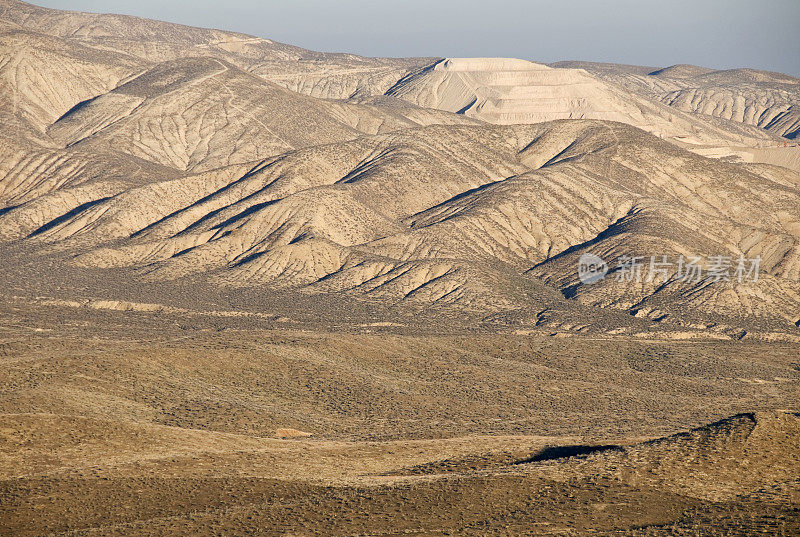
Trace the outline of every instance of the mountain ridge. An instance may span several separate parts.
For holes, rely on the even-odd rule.
[[[790,79],[746,70],[721,72],[688,66],[653,68],[573,63],[548,65],[503,58],[388,59],[317,53],[259,38],[132,18],[61,12],[7,0],[0,11],[6,48],[14,51],[13,61],[0,64],[0,80],[13,90],[0,103],[0,115],[17,129],[0,137],[0,149],[6,156],[0,187],[2,240],[30,262],[50,258],[67,272],[83,270],[116,275],[131,287],[196,285],[199,304],[206,292],[294,293],[309,299],[371,302],[399,310],[437,310],[472,319],[513,319],[519,329],[572,326],[574,330],[632,330],[629,320],[646,331],[678,333],[704,326],[723,334],[794,332],[800,315],[800,179],[789,147],[778,149],[774,123],[748,125],[732,116],[712,117],[662,100],[655,90],[702,83],[771,84]],[[760,259],[761,280],[748,283],[704,279],[688,284],[672,266],[661,284],[619,281],[615,261],[625,256],[694,256]],[[591,286],[578,281],[578,261],[582,254],[601,255],[613,270],[604,281]]]

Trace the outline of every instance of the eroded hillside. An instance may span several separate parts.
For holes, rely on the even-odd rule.
[[[800,313],[800,176],[791,161],[767,152],[792,132],[774,129],[779,114],[752,109],[706,115],[706,106],[687,108],[656,93],[676,85],[744,83],[786,92],[794,79],[780,75],[711,72],[687,67],[656,70],[569,64],[552,67],[515,59],[374,59],[312,52],[264,39],[119,16],[59,12],[8,0],[0,8],[4,60],[0,67],[4,90],[0,113],[10,127],[1,134],[0,235],[8,252],[5,274],[23,297],[63,274],[49,299],[70,301],[70,282],[93,275],[96,287],[78,292],[79,300],[161,301],[147,295],[153,286],[195,289],[193,309],[208,310],[219,293],[317,301],[321,318],[337,316],[326,301],[376,306],[392,316],[436,310],[471,322],[496,323],[518,329],[668,334],[685,338],[704,331],[719,337],[796,337]],[[681,259],[701,257],[700,277],[688,281],[675,262],[657,278],[622,278],[618,259]],[[600,255],[610,266],[608,277],[593,285],[579,280],[578,265],[583,254]],[[758,277],[735,277],[736,261],[759,259]],[[712,276],[713,258],[729,259],[729,278]],[[258,299],[249,298],[246,308],[259,310]]]

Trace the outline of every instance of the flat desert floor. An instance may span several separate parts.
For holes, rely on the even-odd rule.
[[[30,310],[5,323],[0,350],[0,535],[631,535],[796,535],[800,530],[800,360],[793,344],[738,341],[646,341],[503,334],[398,334],[385,327],[340,334],[320,331],[216,329],[181,326],[180,316],[85,310],[61,311],[62,325],[47,321],[40,310]]]

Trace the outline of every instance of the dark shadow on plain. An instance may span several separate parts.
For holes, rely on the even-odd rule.
[[[622,447],[615,445],[571,445],[567,446],[558,446],[545,448],[531,457],[514,462],[514,464],[523,464],[574,457],[585,457],[594,453],[610,451],[623,451]]]

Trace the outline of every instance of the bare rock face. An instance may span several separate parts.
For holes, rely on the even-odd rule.
[[[259,289],[415,308],[444,307],[484,319],[513,318],[521,324],[580,327],[594,325],[609,312],[627,330],[689,331],[713,326],[722,335],[740,337],[751,329],[795,331],[800,314],[800,181],[792,148],[778,148],[777,123],[792,131],[791,114],[765,112],[737,99],[730,113],[703,115],[703,99],[665,100],[657,91],[690,91],[691,84],[758,87],[784,96],[795,90],[792,77],[758,72],[714,72],[682,66],[658,70],[575,64],[552,67],[524,60],[496,58],[372,59],[342,54],[322,54],[247,36],[124,17],[58,12],[7,0],[0,10],[0,44],[7,53],[0,67],[0,115],[11,128],[0,134],[0,237],[26,259],[56,259],[70,270],[111,271],[132,286],[194,282],[201,289]],[[617,279],[615,262],[622,257],[691,256],[761,259],[758,281],[707,278],[687,283],[673,265],[658,282]],[[609,277],[590,286],[580,280],[577,269],[582,254],[598,255],[612,265]]]

